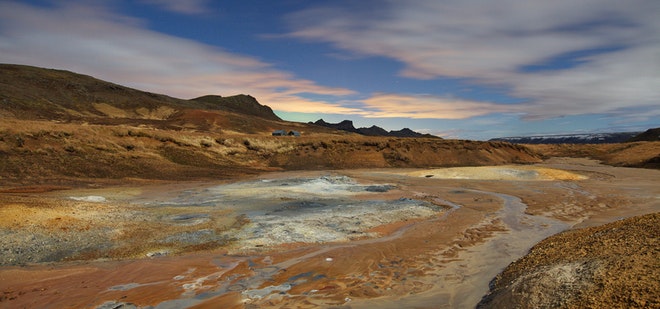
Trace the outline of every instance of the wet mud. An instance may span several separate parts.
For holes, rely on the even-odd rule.
[[[0,308],[41,307],[47,304],[57,307],[104,308],[124,306],[160,308],[306,308],[329,307],[360,308],[441,308],[474,307],[487,292],[489,281],[510,263],[524,255],[531,246],[548,236],[576,225],[586,225],[644,213],[660,211],[657,171],[634,170],[601,166],[594,162],[576,164],[569,160],[551,162],[541,165],[516,167],[408,170],[394,169],[269,174],[236,182],[216,184],[202,183],[148,187],[128,192],[110,188],[87,191],[67,190],[47,193],[42,198],[68,198],[67,210],[76,205],[79,216],[87,206],[96,211],[111,209],[125,213],[114,220],[131,229],[136,220],[153,225],[155,230],[145,230],[145,234],[129,234],[150,244],[133,257],[105,260],[96,258],[68,261],[61,257],[50,262],[0,267]],[[116,246],[117,238],[107,237],[93,243]],[[187,252],[180,248],[210,244],[215,246]],[[3,232],[12,231],[10,224],[4,224]]]

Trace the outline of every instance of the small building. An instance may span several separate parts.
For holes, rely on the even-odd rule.
[[[272,136],[293,136],[297,137],[301,136],[301,132],[292,130],[287,132],[286,130],[276,130],[272,132]]]

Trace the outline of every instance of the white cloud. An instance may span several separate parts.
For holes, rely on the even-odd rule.
[[[142,2],[158,6],[166,10],[178,13],[191,15],[207,13],[209,11],[208,4],[209,0],[142,0]]]
[[[441,1],[382,1],[377,9],[368,11],[355,6],[345,8],[338,5],[305,10],[289,16],[292,29],[290,36],[313,41],[329,42],[337,48],[364,55],[384,56],[401,61],[405,66],[399,74],[408,78],[429,79],[440,77],[466,78],[473,83],[508,87],[510,95],[529,101],[513,112],[524,112],[529,119],[595,113],[615,113],[637,107],[644,113],[658,113],[660,105],[660,1],[650,0],[520,1],[516,0],[478,1],[451,0]],[[590,50],[594,53],[584,58],[581,65],[550,71],[524,71],[527,67],[540,64],[573,52]],[[443,109],[447,102],[441,102],[439,108]],[[600,49],[611,49],[600,53],[595,52]]]
[[[293,110],[295,106],[308,112],[338,112],[351,110],[334,104],[306,99],[298,94],[306,93],[335,96],[344,96],[354,93],[348,89],[321,86],[312,81],[297,78],[290,73],[275,69],[269,64],[254,58],[230,53],[220,49],[193,41],[156,32],[146,29],[141,21],[116,14],[101,6],[92,7],[77,4],[53,8],[40,8],[13,2],[0,2],[0,62],[25,64],[46,67],[65,69],[140,89],[182,98],[191,98],[208,94],[230,95],[244,93],[255,96],[263,103],[285,110]]]

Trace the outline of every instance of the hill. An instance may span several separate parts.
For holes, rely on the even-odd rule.
[[[233,179],[270,171],[293,170],[410,167],[445,167],[535,163],[552,156],[591,157],[613,165],[660,168],[660,141],[596,145],[522,145],[499,141],[482,142],[422,137],[407,129],[387,132],[396,136],[380,136],[385,130],[378,127],[356,129],[350,121],[341,122],[335,127],[283,121],[252,97],[244,95],[230,97],[208,96],[187,100],[137,90],[71,72],[15,65],[0,65],[0,194],[14,197],[72,186],[91,188],[112,184],[141,184],[165,181],[176,181]],[[627,222],[613,228],[588,230],[577,241],[561,235],[534,248],[530,258],[505,271],[494,284],[493,288],[501,288],[522,274],[542,274],[548,268],[534,269],[535,261],[559,263],[560,252],[569,254],[588,251],[595,256],[611,249],[619,250],[608,260],[617,266],[606,271],[635,270],[633,279],[647,278],[646,268],[639,268],[639,260],[649,258],[646,251],[656,249],[657,245],[647,242],[657,235],[658,217],[654,216],[651,221]],[[609,293],[623,291],[632,297],[637,292],[617,282],[610,280],[604,290]],[[279,137],[270,135],[275,129],[289,129],[303,132],[302,137]],[[63,230],[71,228],[62,217],[52,219]],[[32,203],[24,214],[35,215],[34,208],[41,203]],[[589,245],[607,244],[616,239],[607,250]],[[547,291],[547,281],[535,285]],[[135,231],[145,232],[141,221]],[[559,264],[560,271],[574,263]],[[622,256],[630,258],[617,265]],[[614,238],[602,238],[603,234],[611,234]]]
[[[184,101],[163,95],[144,92],[96,79],[92,77],[61,70],[46,69],[19,65],[1,64],[0,69],[0,112],[6,116],[24,119],[68,120],[101,117],[122,118],[165,119],[188,104]]]
[[[526,256],[511,264],[493,280],[489,294],[481,302],[477,308],[658,308],[660,304],[660,261],[658,257],[658,227],[660,223],[660,212],[642,216],[634,217],[600,226],[568,231],[549,237],[533,247]]]
[[[269,107],[261,105],[255,98],[247,95],[224,97],[213,95],[187,100],[141,91],[72,72],[18,65],[0,64],[0,166],[0,184],[68,183],[93,180],[146,179],[185,180],[207,178],[218,179],[272,170],[293,169],[340,169],[344,168],[485,165],[539,162],[539,155],[522,146],[498,142],[447,141],[438,138],[428,138],[406,129],[390,132],[388,136],[367,136],[351,132],[352,122],[344,122],[345,128],[336,129],[312,124],[283,121],[276,116]],[[302,133],[302,137],[277,137],[270,134],[277,129],[294,130]],[[373,127],[363,131],[374,135],[385,130]],[[419,138],[405,139],[397,136],[414,136]]]
[[[403,129],[389,132],[384,129],[374,125],[368,128],[364,127],[359,128],[355,128],[353,122],[349,120],[344,120],[340,122],[335,124],[326,122],[322,119],[320,119],[315,122],[310,122],[310,124],[314,124],[320,126],[359,134],[367,136],[381,136],[400,137],[433,138],[440,138],[429,134],[424,134],[416,132],[407,128]]]
[[[224,97],[217,95],[208,95],[192,99],[192,101],[205,103],[207,107],[208,105],[218,109],[240,114],[250,115],[270,120],[279,121],[283,121],[279,117],[275,115],[272,109],[268,106],[262,105],[252,96],[242,94],[228,97]]]
[[[624,143],[602,144],[534,144],[524,145],[528,148],[539,154],[544,158],[559,157],[589,158],[598,160],[607,165],[629,167],[660,169],[660,141],[654,142],[636,142]]]
[[[255,98],[245,95],[225,97],[209,95],[190,100],[186,100],[138,90],[97,79],[89,76],[62,70],[47,69],[20,65],[0,64],[0,117],[9,119],[32,120],[46,120],[108,125],[139,125],[168,130],[216,130],[238,131],[247,133],[270,132],[281,127],[291,126],[301,131],[301,125],[284,122],[271,111],[270,107],[259,104]]]
[[[635,136],[628,140],[628,142],[649,141],[660,141],[660,128],[651,128],[653,129],[648,129],[648,130]]]

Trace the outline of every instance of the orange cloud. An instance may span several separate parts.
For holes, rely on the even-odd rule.
[[[389,94],[381,93],[361,101],[370,112],[363,117],[378,118],[408,118],[421,119],[425,118],[436,119],[463,119],[495,113],[510,113],[517,112],[518,107],[514,105],[505,105],[459,99],[428,95],[413,95]]]

